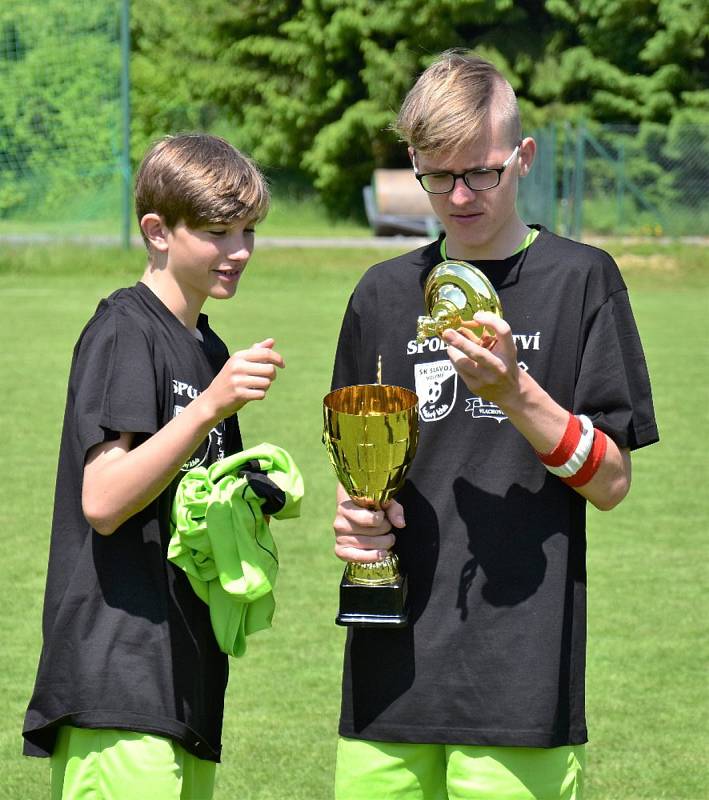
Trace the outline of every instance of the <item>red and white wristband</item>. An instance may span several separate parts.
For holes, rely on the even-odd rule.
[[[582,486],[590,481],[599,469],[607,448],[607,436],[601,431],[593,427],[591,420],[585,415],[576,416],[570,413],[565,432],[557,446],[550,453],[544,454],[537,452],[537,455],[548,471],[557,476],[568,485],[575,487]]]

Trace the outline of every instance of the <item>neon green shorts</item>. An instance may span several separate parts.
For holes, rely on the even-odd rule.
[[[582,800],[585,758],[584,745],[552,748],[493,747],[457,745],[389,743],[340,738],[338,745],[335,786],[335,800],[372,800],[382,798],[395,798],[399,800]]]
[[[51,757],[51,800],[138,800],[144,798],[151,800],[211,800],[213,794],[216,763],[198,758],[168,738],[155,735],[112,729],[87,729],[64,726],[59,729],[54,751]]]

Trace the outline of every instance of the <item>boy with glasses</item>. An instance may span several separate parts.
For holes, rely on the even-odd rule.
[[[415,172],[444,228],[439,241],[371,268],[350,297],[339,338],[332,387],[374,382],[378,355],[382,356],[382,382],[415,389],[420,399],[420,444],[401,493],[382,513],[357,507],[339,486],[335,528],[337,556],[359,562],[379,561],[394,544],[409,584],[409,627],[401,629],[349,628],[346,648],[336,783],[336,800],[394,797],[410,800],[580,800],[582,793],[586,728],[584,705],[585,609],[585,503],[609,510],[623,499],[630,487],[630,451],[657,441],[648,374],[625,286],[609,255],[524,223],[515,209],[518,181],[529,172],[535,155],[535,141],[522,135],[516,98],[509,84],[491,64],[469,53],[449,50],[421,75],[402,105],[397,124]],[[483,311],[475,317],[495,334],[488,347],[453,330],[417,343],[416,318],[424,312],[422,287],[428,272],[445,257],[470,261],[488,276],[500,298],[505,320]]]

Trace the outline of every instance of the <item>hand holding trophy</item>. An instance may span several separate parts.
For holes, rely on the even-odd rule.
[[[376,510],[389,500],[402,486],[406,472],[413,459],[418,441],[418,399],[415,393],[404,387],[376,384],[347,386],[329,393],[324,399],[324,424],[323,441],[338,478],[352,500],[363,507]],[[371,627],[388,626],[400,627],[407,624],[406,595],[406,578],[400,574],[397,556],[391,553],[386,559],[372,563],[348,563],[340,585],[340,607],[336,622],[341,625],[354,625]]]

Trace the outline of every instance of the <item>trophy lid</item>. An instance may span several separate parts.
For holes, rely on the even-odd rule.
[[[445,328],[478,327],[477,335],[482,334],[482,326],[471,325],[475,313],[479,311],[489,311],[502,318],[502,307],[496,291],[491,282],[481,270],[464,261],[449,259],[440,263],[429,273],[424,286],[424,301],[428,316],[419,317],[417,327],[417,340],[421,341],[430,336],[441,336]]]

